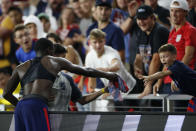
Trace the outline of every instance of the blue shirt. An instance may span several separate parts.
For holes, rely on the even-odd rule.
[[[171,74],[170,76],[175,83],[178,88],[183,92],[181,93],[185,93],[193,96],[196,96],[196,71],[193,70],[183,63],[179,61],[175,61],[174,64],[167,68],[172,72],[172,76]]]
[[[106,33],[106,45],[110,46],[115,49],[119,51],[122,50],[126,49],[125,48],[124,39],[124,35],[121,29],[118,27],[112,22],[110,22],[106,27],[101,30]],[[89,35],[91,30],[95,29],[93,28],[98,28],[98,25],[96,21],[95,23],[94,23],[90,26],[89,27],[86,34],[87,38]]]
[[[24,52],[24,51],[21,46],[16,52],[16,57],[19,63],[22,63],[28,60],[30,60],[36,57],[36,54],[34,50],[34,45],[33,43],[31,51],[27,52],[28,53]]]

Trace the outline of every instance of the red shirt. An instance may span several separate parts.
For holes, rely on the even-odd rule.
[[[168,42],[169,43],[173,44],[176,47],[177,51],[177,60],[181,61],[183,58],[185,54],[185,47],[187,46],[191,46],[195,47],[195,49],[194,56],[189,64],[189,67],[193,69],[194,69],[194,65],[196,61],[196,28],[191,25],[190,23],[186,22],[177,32],[175,28],[170,32]],[[171,82],[171,78],[169,77],[165,77],[164,79],[164,83],[169,83]]]

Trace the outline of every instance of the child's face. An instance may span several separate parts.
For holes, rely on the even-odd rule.
[[[173,54],[167,51],[168,52],[160,52],[159,54],[160,60],[163,65],[167,67],[171,66],[176,59],[176,55]]]
[[[26,27],[28,30],[32,39],[36,39],[37,37],[37,28],[35,24],[34,23],[30,23],[26,25]]]
[[[103,38],[99,39],[90,39],[90,44],[96,52],[98,55],[99,56],[101,56],[104,52],[105,39]]]
[[[19,44],[23,49],[25,52],[29,52],[32,48],[32,40],[29,33],[26,29],[21,29],[23,30],[19,30],[15,32],[15,42]]]

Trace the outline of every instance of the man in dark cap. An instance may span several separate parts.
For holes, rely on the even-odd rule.
[[[155,21],[155,17],[153,11],[151,7],[146,5],[142,5],[137,9],[136,16],[136,21],[138,26],[141,30],[138,35],[136,43],[138,48],[134,64],[134,72],[136,77],[138,77],[138,75],[142,75],[145,74],[150,75],[160,70],[160,66],[161,64],[159,59],[158,52],[159,47],[167,42],[169,34],[169,32],[167,28],[161,25]],[[153,82],[152,82],[147,85],[140,97],[142,97],[148,94],[152,91],[152,88]]]
[[[118,51],[120,55],[123,62],[125,61],[125,56],[124,51],[125,47],[124,42],[124,35],[121,29],[117,26],[111,21],[110,22],[110,17],[112,10],[112,0],[96,0],[95,4],[96,18],[97,22],[94,23],[88,28],[86,36],[88,37],[89,34],[92,29],[97,28],[101,29],[102,31],[106,33],[106,45],[110,46]]]

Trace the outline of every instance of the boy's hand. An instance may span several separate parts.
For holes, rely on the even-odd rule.
[[[179,89],[175,84],[173,80],[171,83],[171,91],[174,92],[175,91],[179,91]]]
[[[158,91],[159,91],[159,90],[161,86],[160,82],[158,81],[154,84],[153,89],[153,95],[156,96]]]
[[[145,86],[144,90],[139,96],[139,98],[143,98],[145,96],[149,95],[151,93],[152,89],[152,88],[151,84],[149,84]]]
[[[145,86],[147,86],[149,82],[150,81],[151,81],[150,77],[148,76],[138,75],[138,77],[140,80],[143,79],[144,85]]]

